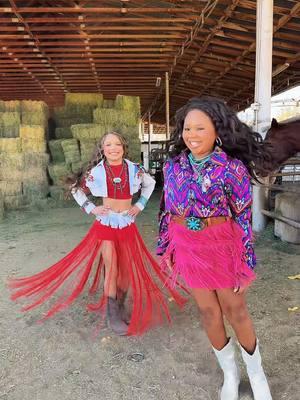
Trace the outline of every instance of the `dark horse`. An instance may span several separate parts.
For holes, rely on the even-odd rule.
[[[272,120],[271,126],[267,132],[264,142],[267,146],[271,145],[273,158],[272,165],[274,165],[274,169],[278,169],[283,162],[300,152],[300,116],[279,123],[274,117]]]

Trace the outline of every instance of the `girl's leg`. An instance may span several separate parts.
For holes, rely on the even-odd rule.
[[[234,330],[239,342],[246,351],[250,354],[254,352],[256,344],[256,337],[253,324],[247,307],[244,293],[238,294],[239,293],[234,293],[232,289],[228,288],[229,289],[221,289],[216,291],[218,300],[223,313],[230,324]]]
[[[218,298],[215,291],[196,288],[198,289],[192,289],[192,293],[194,297],[199,308],[202,322],[207,335],[211,343],[214,348],[220,350],[227,344],[228,340],[225,329],[222,312]]]
[[[101,246],[101,252],[105,268],[104,292],[107,297],[116,298],[117,292],[117,277],[118,273],[117,268],[117,257],[114,243],[112,241],[104,240]]]
[[[126,335],[128,330],[127,324],[123,321],[121,313],[119,304],[117,300],[117,278],[118,274],[117,265],[117,256],[115,246],[113,242],[105,240],[101,246],[101,253],[103,258],[105,269],[104,292],[107,297],[107,320],[112,330],[118,335]]]

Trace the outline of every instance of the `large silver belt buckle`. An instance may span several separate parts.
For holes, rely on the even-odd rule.
[[[205,224],[203,220],[200,218],[193,217],[190,217],[186,218],[186,225],[189,230],[196,231],[200,231],[204,229],[205,228]]]

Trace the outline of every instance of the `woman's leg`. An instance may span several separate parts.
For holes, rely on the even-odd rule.
[[[238,391],[240,379],[240,372],[235,360],[235,351],[232,340],[228,341],[224,325],[223,316],[216,292],[202,289],[194,289],[193,294],[199,307],[204,327],[211,343],[219,364],[223,371],[224,379],[220,394],[220,400],[238,400]]]
[[[241,346],[242,356],[247,368],[247,371],[255,400],[272,400],[272,396],[269,387],[263,368],[259,348],[252,321],[247,308],[244,294],[238,294],[233,292],[232,289],[217,290],[217,295],[222,309],[224,313],[234,330]]]
[[[192,289],[192,293],[194,297],[199,308],[202,322],[207,335],[211,343],[214,348],[220,350],[227,344],[228,340],[225,329],[222,312],[218,299],[215,291],[204,289],[200,289]]]
[[[117,277],[118,273],[117,266],[117,256],[115,248],[114,242],[106,240],[104,240],[101,245],[101,252],[103,259],[105,270],[104,291],[105,295],[112,298],[116,298],[117,292]]]
[[[239,294],[233,292],[233,289],[229,288],[227,289],[221,289],[216,291],[218,300],[223,313],[230,324],[234,330],[239,342],[248,353],[253,353],[255,349],[256,343],[256,337],[252,320],[247,307],[244,293]]]

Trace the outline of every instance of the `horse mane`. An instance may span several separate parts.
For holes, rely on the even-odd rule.
[[[291,123],[296,122],[300,122],[300,114],[298,114],[296,115],[281,121],[277,121],[276,119],[276,121],[279,126],[282,125]],[[273,119],[272,122],[274,119],[273,117]]]

